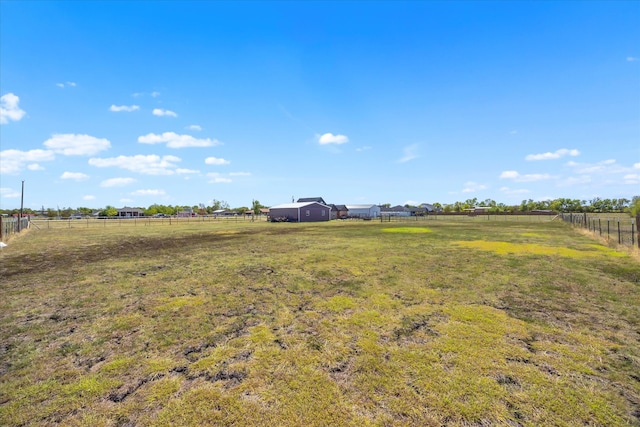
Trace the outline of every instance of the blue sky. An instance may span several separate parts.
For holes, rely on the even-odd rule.
[[[254,198],[266,205],[288,203],[292,198],[322,196],[328,203],[448,203],[474,198],[517,204],[523,199],[576,198],[629,198],[640,193],[640,2],[186,2],[54,2],[26,2],[0,1],[0,90],[2,112],[0,130],[0,209],[19,208],[21,184],[25,180],[25,208],[87,207],[209,204],[212,199],[227,201],[232,207],[249,206]]]

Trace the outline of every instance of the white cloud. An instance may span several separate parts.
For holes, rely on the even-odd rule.
[[[110,111],[115,112],[131,112],[139,110],[141,108],[137,105],[133,105],[129,106],[124,105],[120,106],[112,105],[111,104]]]
[[[484,190],[488,188],[486,185],[480,184],[471,181],[464,184],[464,188],[461,193],[470,193],[479,191]]]
[[[67,81],[69,82],[61,83],[56,83],[56,87],[57,86],[61,88],[70,87],[75,87],[78,85],[74,82]]]
[[[177,114],[174,112],[170,110],[167,110],[156,108],[154,110],[153,108],[152,114],[156,116],[164,116],[177,117]]]
[[[206,175],[210,178],[212,178],[207,182],[210,183],[231,183],[232,181],[231,179],[222,177],[219,173],[209,173]]]
[[[546,160],[557,159],[568,155],[571,156],[577,156],[581,153],[576,149],[563,149],[565,148],[554,151],[556,152],[547,152],[539,154],[531,154],[526,156],[524,160],[531,161]]]
[[[210,183],[231,183],[232,181],[231,179],[227,178],[219,177],[215,177],[208,181]]]
[[[175,173],[176,163],[182,160],[175,156],[168,155],[161,157],[157,155],[146,155],[120,156],[111,158],[93,158],[89,159],[89,164],[98,167],[115,167],[128,170],[142,174],[149,175],[171,175]]]
[[[35,163],[27,165],[27,169],[33,171],[45,170],[43,169],[46,169],[37,163]]]
[[[160,96],[160,92],[155,91],[150,93],[140,92],[133,93],[131,96],[136,98],[139,97],[143,96],[148,95],[154,98]]]
[[[186,134],[182,135],[171,132],[165,132],[161,134],[156,134],[150,133],[146,135],[138,137],[138,142],[146,144],[155,144],[166,143],[167,147],[172,148],[199,147],[207,147],[219,145],[222,143],[215,139],[205,138],[207,139],[198,139]]]
[[[133,178],[124,178],[118,177],[120,178],[113,178],[107,179],[103,181],[100,183],[100,187],[106,187],[104,188],[115,187],[121,187],[126,186],[135,182],[137,181]]]
[[[89,179],[89,175],[83,174],[85,173],[75,172],[69,172],[65,171],[61,176],[60,178],[63,179],[68,179],[78,181],[83,181]]]
[[[178,174],[197,174],[201,172],[199,170],[187,169],[183,168],[179,168],[174,171]]]
[[[27,164],[34,162],[53,161],[55,158],[54,152],[49,150],[44,150],[38,149],[26,151],[11,149],[8,150],[0,151],[0,174],[14,174],[20,172],[25,166]]]
[[[355,152],[360,152],[369,150],[373,147],[369,146],[364,146],[362,147],[356,148]]]
[[[631,172],[635,168],[635,164],[631,167],[625,167],[616,163],[615,159],[608,159],[592,164],[571,162],[567,162],[566,166],[573,168],[575,173],[582,174],[619,174]]]
[[[137,190],[131,193],[130,194],[130,195],[135,196],[155,196],[164,195],[166,194],[164,190],[152,189],[145,189],[143,190]]]
[[[101,151],[109,149],[112,146],[109,140],[102,138],[98,138],[84,134],[54,134],[51,138],[44,142],[43,145],[57,153],[65,155],[94,155]]]
[[[416,158],[419,157],[417,153],[418,145],[419,144],[413,144],[403,148],[403,151],[404,155],[400,160],[399,158],[398,162],[401,163],[407,162]]]
[[[592,178],[590,176],[586,175],[581,175],[577,176],[569,177],[558,182],[558,187],[563,187],[588,184],[592,182]]]
[[[0,188],[0,196],[4,198],[17,198],[21,197],[21,192],[11,189],[12,188],[2,187],[4,188]]]
[[[202,129],[202,127],[198,125],[191,125],[186,127],[186,129],[192,130],[195,131],[201,131]]]
[[[635,163],[632,167],[635,169],[640,169],[640,161],[639,163]]]
[[[502,192],[509,195],[526,194],[530,193],[530,191],[526,189],[511,189],[508,187],[501,187],[500,190]]]
[[[505,171],[500,174],[500,179],[511,179],[517,182],[530,182],[546,180],[552,178],[552,176],[548,174],[526,174],[522,175],[516,171]]]
[[[82,197],[82,199],[87,201],[94,200],[95,200],[96,197],[92,195],[86,195]]]
[[[640,182],[640,174],[626,174],[623,178],[623,182],[626,184],[639,184]]]
[[[631,62],[640,61],[640,58],[639,57],[627,56],[626,60],[629,62]]]
[[[325,133],[325,134],[317,136],[319,144],[321,145],[332,144],[340,144],[347,143],[349,140],[347,136],[339,134],[338,135],[334,135],[331,133]]]
[[[0,124],[6,124],[10,121],[18,121],[22,119],[26,113],[19,106],[19,97],[12,93],[8,93],[0,97]]]
[[[249,172],[232,172],[228,174],[230,175],[228,176],[249,176],[253,175]]]
[[[207,157],[205,160],[205,163],[211,165],[223,165],[230,164],[230,161],[226,160],[222,158],[211,157]]]

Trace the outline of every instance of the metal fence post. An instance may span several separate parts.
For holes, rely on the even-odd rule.
[[[618,238],[618,243],[620,244],[622,243],[621,238],[620,221],[619,217],[617,222]]]

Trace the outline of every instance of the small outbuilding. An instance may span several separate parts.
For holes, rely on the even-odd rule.
[[[331,213],[331,207],[318,202],[295,202],[274,206],[269,209],[269,216],[272,221],[306,222],[329,221]]]
[[[360,204],[356,205],[346,205],[348,212],[349,217],[363,218],[365,219],[376,218],[380,216],[380,206],[372,204]]]

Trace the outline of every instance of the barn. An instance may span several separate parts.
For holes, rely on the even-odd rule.
[[[269,213],[270,219],[273,221],[286,218],[287,221],[294,222],[306,222],[329,221],[331,209],[329,206],[316,202],[295,202],[274,206],[270,208]]]

